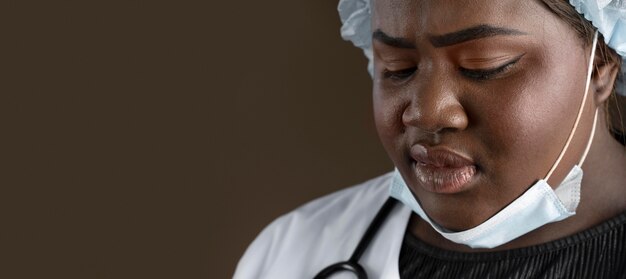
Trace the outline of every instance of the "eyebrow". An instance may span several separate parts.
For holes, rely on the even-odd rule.
[[[428,38],[431,44],[436,48],[446,47],[473,40],[489,37],[504,35],[527,35],[524,32],[514,29],[505,28],[488,25],[479,25],[443,35],[428,35]],[[415,44],[404,38],[393,37],[385,34],[382,30],[378,29],[372,34],[372,38],[390,46],[400,48],[408,48],[415,49]]]
[[[398,48],[412,49],[416,48],[415,44],[411,42],[406,39],[397,37],[393,37],[388,35],[381,30],[379,29],[378,29],[373,32],[372,37],[372,38],[390,46]]]

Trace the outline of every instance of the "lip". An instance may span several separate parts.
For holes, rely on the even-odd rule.
[[[448,194],[461,192],[469,187],[470,182],[476,173],[476,164],[469,158],[445,147],[428,147],[418,144],[414,144],[410,150],[410,154],[413,160],[413,168],[416,176],[421,187],[428,191],[438,193]]]

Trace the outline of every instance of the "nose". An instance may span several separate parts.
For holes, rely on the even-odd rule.
[[[459,95],[456,91],[454,82],[450,78],[436,77],[420,79],[423,81],[411,94],[410,101],[404,110],[402,116],[402,120],[405,127],[414,127],[424,132],[433,133],[440,133],[447,130],[452,131],[465,130],[468,125],[468,116],[463,106],[459,101]]]

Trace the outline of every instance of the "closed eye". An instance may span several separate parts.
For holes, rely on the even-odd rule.
[[[412,68],[408,68],[396,71],[392,71],[385,69],[383,72],[383,76],[385,79],[402,80],[406,79],[410,77],[414,74],[417,69],[417,67],[410,67]]]
[[[512,66],[520,60],[524,55],[524,53],[511,61],[507,62],[503,65],[494,68],[486,69],[473,69],[459,68],[461,74],[471,79],[482,81],[492,79],[505,72]]]

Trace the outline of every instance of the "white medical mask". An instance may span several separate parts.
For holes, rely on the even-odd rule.
[[[581,117],[588,95],[589,88],[598,35],[596,31],[594,38],[587,76],[587,81],[582,103],[573,128],[558,158],[545,178],[540,180],[534,184],[523,194],[496,214],[476,227],[463,231],[453,232],[442,227],[429,218],[416,199],[396,168],[390,190],[390,195],[409,207],[436,230],[440,234],[447,239],[456,243],[464,244],[473,248],[493,248],[509,242],[548,223],[560,221],[574,215],[580,200],[580,191],[583,173],[581,166],[589,150],[595,131],[598,113],[596,109],[591,133],[585,150],[578,164],[574,166],[560,185],[554,190],[547,182],[561,160],[571,141],[580,121]]]

